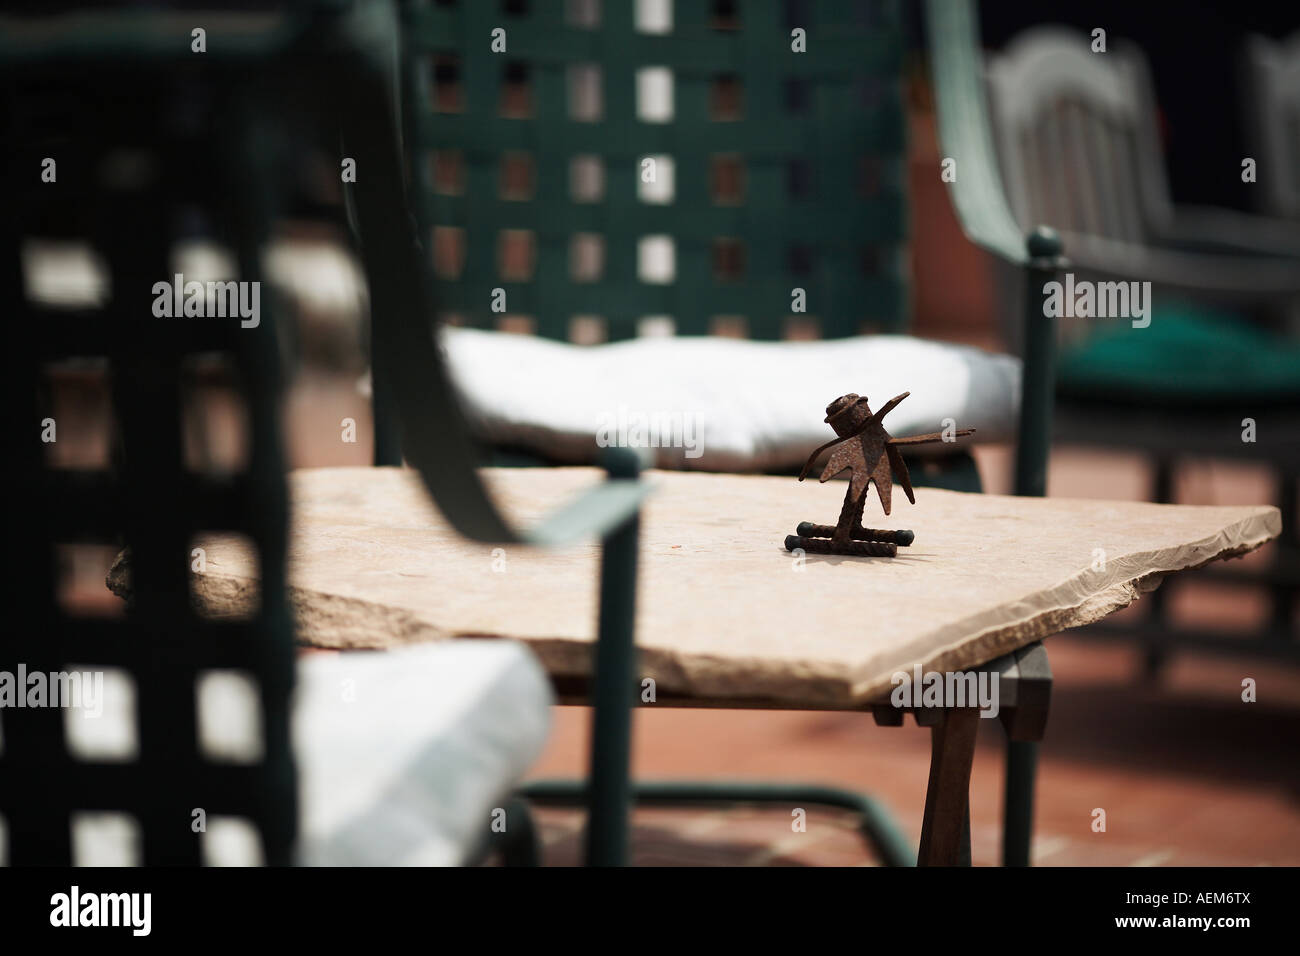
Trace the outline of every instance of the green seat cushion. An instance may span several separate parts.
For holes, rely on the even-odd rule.
[[[1242,316],[1191,305],[1175,304],[1153,309],[1149,327],[1135,328],[1125,322],[1096,331],[1084,344],[1062,351],[1058,365],[1058,389],[1063,396],[1178,404],[1213,404],[1229,398],[1266,402],[1291,402],[1300,400],[1300,343],[1263,330]]]

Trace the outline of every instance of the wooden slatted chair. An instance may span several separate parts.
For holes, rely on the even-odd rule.
[[[1060,27],[1035,27],[1021,34],[987,62],[986,77],[1004,184],[1017,220],[1022,224],[1050,214],[1077,268],[1141,278],[1172,289],[1218,298],[1231,304],[1295,295],[1298,283],[1293,270],[1294,257],[1300,254],[1300,238],[1292,224],[1220,209],[1177,206],[1171,201],[1160,143],[1160,125],[1145,55],[1133,44],[1114,39],[1106,52],[1092,53],[1087,37]]]
[[[1251,38],[1247,51],[1250,78],[1248,99],[1252,124],[1253,143],[1259,151],[1263,169],[1259,182],[1264,197],[1259,211],[1300,220],[1300,31],[1284,41],[1274,41],[1261,36]]]
[[[1154,501],[1172,501],[1174,463],[1181,457],[1196,456],[1264,460],[1278,467],[1278,504],[1293,519],[1300,468],[1300,342],[1286,332],[1286,314],[1300,303],[1300,229],[1295,222],[1224,210],[1176,206],[1170,199],[1160,144],[1159,125],[1146,59],[1135,46],[1111,38],[1108,52],[1091,52],[1089,38],[1062,28],[1036,26],[987,61],[986,78],[1003,184],[1020,225],[1047,220],[1059,229],[1073,274],[1085,282],[1151,282],[1148,319],[1082,318],[1062,322],[1065,343],[1059,360],[1056,435],[1075,442],[1138,449],[1155,459]],[[1293,658],[1300,650],[1290,627],[1300,580],[1300,541],[1290,537],[1279,545],[1276,564],[1263,579],[1273,590],[1274,612],[1255,648]],[[1151,618],[1141,629],[1148,671],[1155,672],[1169,646],[1240,647],[1235,635],[1171,627],[1165,618],[1167,588],[1151,595]],[[1274,150],[1261,154],[1259,177],[1280,186],[1294,173]],[[1132,635],[1123,624],[1107,624],[1097,632]],[[1256,580],[1230,571],[1214,572],[1223,581]],[[1046,289],[1030,290],[1033,302],[1044,303]],[[1252,441],[1242,438],[1248,423],[1254,429]]]

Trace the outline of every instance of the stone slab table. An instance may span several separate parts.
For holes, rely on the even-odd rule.
[[[651,471],[644,478],[656,486],[643,515],[636,628],[640,678],[654,680],[657,705],[872,710],[880,724],[900,724],[903,711],[888,704],[896,673],[987,670],[1002,675],[1002,718],[1012,739],[1038,739],[1045,721],[1050,677],[1038,641],[1062,630],[1097,621],[1155,587],[1165,574],[1248,552],[1280,533],[1280,514],[1273,506],[1217,507],[967,494],[920,487],[914,507],[898,494],[891,519],[869,503],[866,525],[915,530],[915,542],[892,559],[790,554],[782,543],[801,520],[834,524],[845,485],[787,478]],[[289,580],[300,642],[325,649],[383,648],[456,636],[522,640],[539,656],[563,700],[582,700],[591,663],[597,608],[599,543],[558,551],[492,548],[457,537],[427,499],[414,471],[388,468],[329,468],[293,472]],[[933,733],[932,765],[921,862],[961,862],[977,710],[968,707],[909,708]],[[520,524],[535,520],[602,474],[587,468],[486,469],[486,479],[504,510]],[[206,569],[195,576],[195,593],[209,614],[243,614],[257,597],[256,567],[237,538],[216,535],[197,542],[206,549]]]

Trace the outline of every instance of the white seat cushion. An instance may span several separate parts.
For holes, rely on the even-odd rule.
[[[950,417],[958,427],[976,427],[975,441],[1013,441],[1019,412],[1020,362],[1015,357],[904,336],[871,336],[837,340],[764,342],[711,337],[650,337],[597,346],[578,346],[530,336],[448,327],[440,335],[451,372],[474,428],[487,441],[527,449],[564,463],[591,463],[598,457],[599,441],[654,447],[657,467],[719,471],[767,471],[799,466],[815,447],[835,436],[824,420],[825,406],[842,393],[866,394],[875,408],[902,391],[911,396],[890,413],[885,423],[894,436],[941,431]],[[939,454],[952,449],[939,444],[917,448]]]
[[[530,650],[513,642],[459,640],[386,651],[312,655],[300,662],[293,738],[300,777],[301,813],[299,861],[307,865],[457,865],[465,862],[489,832],[494,812],[540,754],[550,727],[551,684]]]
[[[299,862],[310,865],[454,865],[466,862],[490,830],[494,812],[540,754],[549,730],[552,686],[534,655],[524,645],[507,641],[456,640],[388,650],[314,654],[299,659],[293,714],[293,739],[300,800]],[[256,694],[246,680],[226,674],[200,692],[200,748],[208,758],[247,763],[261,758],[262,744]],[[70,719],[74,749],[126,759],[122,744],[134,739],[133,691],[127,681],[105,679],[96,710]],[[75,864],[95,866],[139,865],[141,854],[139,825],[118,813],[83,813],[74,826]],[[255,831],[244,821],[214,816],[206,819],[202,848],[204,862],[228,867],[264,863]],[[0,864],[5,863],[6,834],[0,827]]]

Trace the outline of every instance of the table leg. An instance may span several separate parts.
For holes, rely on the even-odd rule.
[[[1163,585],[1146,595],[1148,620],[1155,626],[1151,629],[1139,629],[1139,639],[1142,649],[1142,663],[1143,679],[1150,682],[1157,682],[1167,657],[1167,648],[1158,639],[1159,632],[1165,630],[1168,621],[1167,600],[1171,585],[1167,578]],[[1155,463],[1151,500],[1158,503],[1174,503],[1174,460],[1167,456],[1158,456]]]
[[[919,866],[970,865],[969,800],[969,784],[980,712],[977,708],[950,708],[945,711],[942,722],[931,728],[932,744],[931,762],[918,862]]]
[[[1033,808],[1038,749],[1038,743],[1034,741],[1017,741],[1008,739],[1007,744],[1004,798],[1003,866],[1030,866],[1033,821]]]
[[[1029,866],[1031,859],[1034,795],[1039,741],[1043,739],[1050,706],[1050,699],[1053,680],[1045,649],[1040,642],[1015,651],[1011,661],[1003,665],[1001,721],[1006,732],[1007,744],[1004,799],[1003,866]]]

